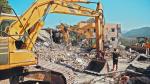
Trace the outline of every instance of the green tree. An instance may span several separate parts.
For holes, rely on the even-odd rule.
[[[0,0],[0,7],[2,7],[2,8],[1,12],[4,13],[12,13],[11,8],[10,10],[11,6],[7,3],[9,2],[6,0]]]

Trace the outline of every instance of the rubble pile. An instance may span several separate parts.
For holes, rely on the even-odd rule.
[[[50,62],[62,64],[73,68],[83,70],[87,65],[89,61],[90,63],[90,59],[92,59],[91,55],[90,55],[86,53],[80,53],[79,48],[75,47],[71,48],[73,49],[69,51],[67,51],[65,46],[58,44],[53,43],[53,47],[48,47],[43,44],[44,43],[39,42],[37,43],[36,44],[36,48],[38,51],[37,53],[39,57],[37,58],[43,59]]]
[[[71,50],[68,51],[66,46],[62,44],[57,44],[50,40],[53,40],[46,36],[51,36],[44,30],[43,29],[40,33],[40,37],[39,35],[38,40],[35,45],[36,50],[38,58],[41,59],[51,62],[61,64],[66,66],[72,68],[80,70],[83,70],[88,64],[95,55],[91,55],[88,53],[81,52],[79,47],[75,47],[73,46],[72,45]]]
[[[55,63],[71,68],[71,69],[83,71],[88,65],[91,60],[95,57],[95,53],[83,52],[85,51],[81,50],[78,46],[72,46],[70,50],[68,50],[66,46],[63,44],[58,44],[54,43],[46,31],[42,31],[39,37],[38,36],[38,40],[35,45],[37,52],[36,52],[39,59],[45,60],[49,62]],[[146,70],[143,69],[145,69],[149,67],[150,67],[150,58],[148,58],[145,56],[139,57],[140,54],[136,52],[130,52],[124,49],[125,48],[119,48],[121,57],[119,57],[118,70],[119,71],[112,72],[110,71],[108,76],[107,74],[103,76],[94,76],[89,74],[77,72],[73,72],[76,74],[75,83],[73,84],[123,84],[124,81],[121,81],[127,78],[131,81],[133,82],[132,79],[133,77],[127,75],[128,73],[132,71],[132,75],[136,73],[135,77],[139,77],[138,71],[135,70],[139,69],[144,71],[141,73],[139,73],[143,76]],[[105,57],[109,65],[110,70],[111,69],[113,65],[112,65],[111,50],[106,50],[107,56]],[[122,74],[121,72],[123,71],[124,73]],[[137,84],[135,83],[130,83],[133,84]],[[142,84],[146,84],[148,83],[144,83]],[[143,61],[138,61],[141,60]],[[133,66],[131,66],[132,64]],[[132,69],[130,68],[132,67]],[[122,83],[119,83],[120,82]]]
[[[147,56],[143,54],[138,54],[140,55],[137,55],[135,59],[130,63],[123,74],[119,74],[121,75],[120,78],[119,82],[123,83],[124,84],[150,84],[150,57]]]

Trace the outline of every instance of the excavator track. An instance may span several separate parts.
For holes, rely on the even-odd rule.
[[[46,83],[46,82],[47,81],[51,81],[50,82],[50,84],[57,84],[59,83],[60,84],[73,84],[75,76],[73,71],[70,69],[64,66],[57,64],[49,62],[43,60],[39,60],[41,61],[38,61],[38,66],[36,67],[30,66],[32,67],[27,67],[28,73],[27,71],[28,75],[24,76],[24,78],[29,78],[29,80],[34,79],[36,79],[36,81],[45,81],[44,83],[39,83],[41,84],[49,84],[49,83]],[[28,82],[24,83],[20,83],[23,84],[27,84]]]
[[[53,71],[61,74],[65,77],[66,81],[67,84],[73,84],[74,79],[75,77],[74,72],[70,69],[64,66],[53,63],[41,60],[37,62],[40,62],[38,63],[40,67],[41,66],[43,69]]]
[[[23,68],[25,69],[21,68],[13,69],[13,71],[15,74],[14,76],[14,74],[8,77],[9,79],[9,83],[5,83],[8,84],[73,84],[74,82],[75,77],[74,72],[70,69],[64,66],[57,64],[49,62],[42,60],[43,61],[39,61],[38,65],[34,66],[28,66]]]
[[[42,61],[42,63],[37,66],[28,66],[24,68],[24,69],[20,67],[21,68],[16,68],[12,69],[7,72],[4,71],[4,73],[8,73],[3,76],[2,77],[1,75],[2,79],[0,79],[0,84],[2,83],[7,84],[73,84],[74,82],[75,77],[74,73],[71,69],[67,68],[64,66],[59,65],[54,63]],[[3,77],[6,76],[5,78]]]

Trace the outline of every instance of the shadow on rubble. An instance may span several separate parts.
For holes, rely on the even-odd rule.
[[[125,73],[126,76],[129,76],[129,80],[127,84],[150,84],[150,66],[145,69],[141,68],[134,67],[133,65],[129,65],[127,68],[126,72]]]
[[[124,79],[122,80],[127,82],[124,84],[150,84],[150,63],[149,65],[150,61],[150,57],[147,56],[143,54],[139,54],[130,64],[130,65],[126,68],[125,73],[121,74],[121,79]]]
[[[106,60],[94,59],[93,59],[86,68],[85,70],[86,70],[99,73],[104,67],[106,62]]]

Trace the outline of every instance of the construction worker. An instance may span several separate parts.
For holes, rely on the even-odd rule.
[[[112,51],[113,64],[113,69],[111,70],[115,71],[113,70],[118,70],[118,61],[119,53],[116,51],[118,51],[115,47],[113,53]]]

